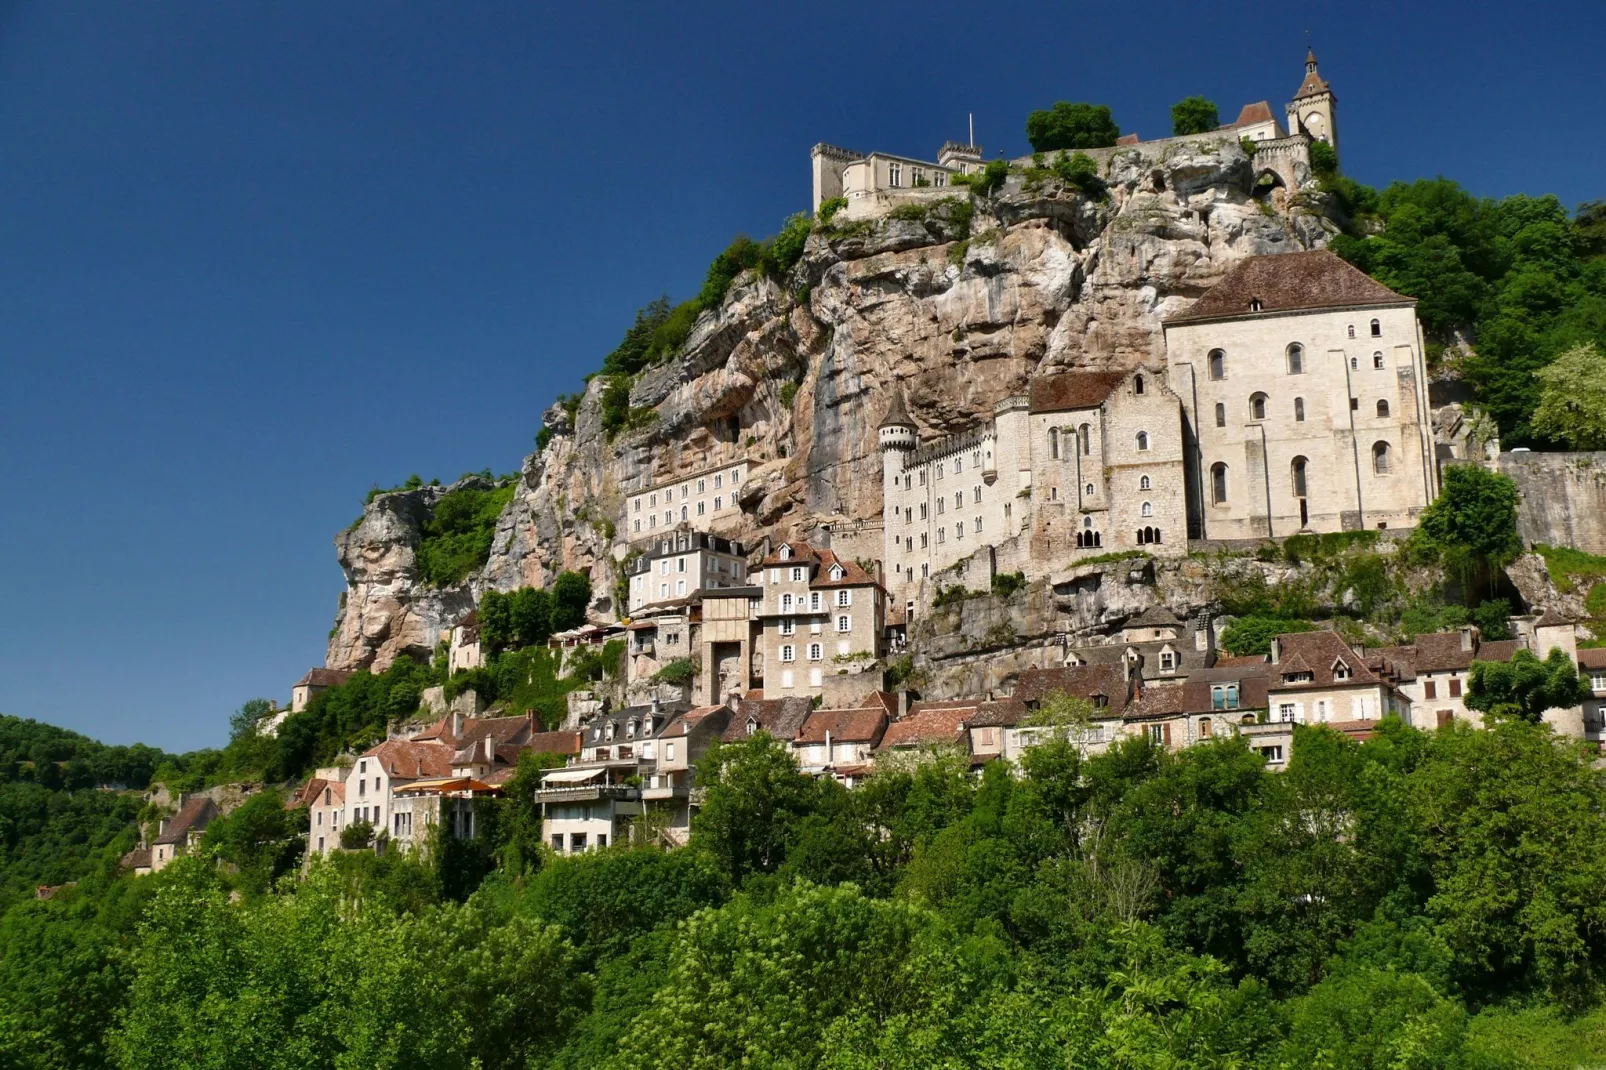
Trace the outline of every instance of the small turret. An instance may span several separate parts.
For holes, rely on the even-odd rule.
[[[879,445],[882,450],[913,450],[917,445],[917,428],[907,411],[901,387],[894,384],[886,413],[878,428]]]
[[[1336,153],[1339,147],[1336,126],[1336,97],[1329,84],[1320,75],[1314,50],[1309,48],[1305,62],[1306,74],[1299,88],[1286,107],[1290,134],[1303,132],[1313,140],[1324,141],[1331,145]]]

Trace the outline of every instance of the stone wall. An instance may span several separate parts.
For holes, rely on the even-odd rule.
[[[1574,547],[1593,554],[1606,555],[1606,452],[1555,453],[1505,452],[1498,456],[1497,469],[1515,480],[1519,493],[1518,529],[1524,543]]]

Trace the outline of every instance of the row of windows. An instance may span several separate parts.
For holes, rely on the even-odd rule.
[[[731,486],[736,487],[740,481],[742,468],[734,468],[728,473]],[[691,482],[680,486],[680,499],[687,502],[691,496]],[[722,472],[713,475],[713,485],[716,490],[722,488],[727,474]],[[648,508],[655,508],[659,501],[659,492],[653,492],[645,498]],[[669,487],[662,492],[665,504],[673,503],[675,495],[674,488]],[[696,480],[696,494],[701,495],[706,492],[708,480],[704,478]],[[641,512],[644,498],[637,496],[632,503],[633,512]]]
[[[1266,420],[1268,397],[1264,392],[1257,392],[1249,398],[1249,417],[1253,422]],[[1227,422],[1226,404],[1218,401],[1215,405],[1215,427],[1225,427]],[[1294,422],[1305,422],[1305,406],[1303,397],[1295,397],[1294,402]],[[1379,399],[1375,406],[1375,413],[1378,418],[1390,418],[1391,408],[1387,399]],[[1351,409],[1358,409],[1359,404],[1358,399],[1351,398]]]
[[[780,603],[781,612],[791,611],[795,607],[800,609],[805,602],[801,596],[795,597],[790,593],[781,594]],[[852,603],[852,589],[842,589],[837,591],[835,603],[837,607],[849,607]],[[809,594],[808,604],[811,611],[818,611],[822,609],[822,593],[816,591]]]
[[[797,647],[789,643],[781,645],[779,649],[780,661],[784,663],[791,663],[797,661]],[[807,656],[810,661],[823,661],[823,643],[815,642],[807,645]],[[838,619],[838,633],[846,633],[851,631],[848,617],[844,616]]]
[[[1285,365],[1287,373],[1291,375],[1303,375],[1305,368],[1305,351],[1302,344],[1296,342],[1288,345],[1285,351]],[[1224,380],[1227,376],[1227,356],[1224,350],[1218,348],[1210,351],[1207,357],[1207,374],[1211,380]],[[1373,370],[1384,370],[1387,365],[1382,351],[1375,351],[1373,355]],[[1358,370],[1359,366],[1358,356],[1350,356],[1351,370]],[[1373,337],[1380,337],[1380,327],[1377,320],[1373,320]],[[1350,329],[1350,338],[1354,337],[1353,325]]]
[[[1229,499],[1229,467],[1224,463],[1218,462],[1211,467],[1211,499],[1213,504],[1226,504]],[[1290,463],[1290,482],[1294,496],[1303,498],[1308,496],[1307,472],[1309,463],[1307,458],[1298,455]],[[1374,475],[1388,475],[1392,473],[1392,447],[1388,442],[1380,441],[1373,444],[1371,451]]]
[[[724,496],[716,496],[713,500],[712,511],[718,514],[724,507]],[[708,514],[707,501],[697,501],[695,515],[700,517]],[[683,522],[689,521],[692,515],[688,506],[681,506],[679,510],[679,519]],[[674,510],[670,509],[663,512],[663,522],[667,527],[674,523]],[[656,529],[658,515],[655,513],[648,517],[648,530]],[[642,519],[638,517],[633,522],[633,532],[638,533],[643,530]],[[731,499],[734,507],[735,497]]]
[[[938,461],[931,467],[937,481],[942,481],[948,468],[948,462]],[[952,473],[958,477],[964,470],[963,457],[957,456],[952,459]],[[983,454],[981,450],[975,450],[972,455],[972,467],[977,470],[981,470],[983,465]],[[915,473],[905,473],[903,481],[905,490],[911,490],[914,485]],[[923,467],[918,470],[918,485],[923,486],[927,485],[927,469]],[[975,489],[979,499],[980,487]]]
[[[915,187],[930,186],[939,188],[947,186],[947,172],[942,170],[932,170],[928,180],[926,167],[910,167],[911,185]],[[888,162],[888,182],[890,187],[901,187],[903,175],[902,164],[897,162]],[[964,173],[965,167],[961,165],[960,172]]]

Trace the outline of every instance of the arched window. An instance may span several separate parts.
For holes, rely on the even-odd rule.
[[[1228,469],[1226,464],[1217,462],[1211,469],[1211,481],[1212,503],[1217,504],[1226,504],[1228,497]]]
[[[1139,375],[1134,378],[1134,393],[1141,396],[1144,392],[1144,380],[1142,375]]]
[[[1306,477],[1308,461],[1304,456],[1296,456],[1291,463],[1291,476],[1292,490],[1295,497],[1302,498],[1307,497],[1307,481]]]
[[[1096,492],[1094,484],[1088,483],[1085,487],[1085,496],[1089,498],[1093,497]]]
[[[1049,439],[1052,459],[1060,459],[1059,429],[1055,428],[1051,428],[1049,432]]]
[[[1149,437],[1146,431],[1139,431],[1136,436],[1136,443],[1138,451],[1147,451],[1149,448]]]
[[[1211,351],[1208,356],[1208,375],[1211,380],[1223,380],[1225,376],[1225,354],[1223,350],[1217,349]]]
[[[1287,347],[1286,354],[1288,374],[1293,375],[1303,374],[1303,346],[1298,343],[1292,343]]]
[[[1267,396],[1263,393],[1257,392],[1251,396],[1250,401],[1251,419],[1259,421],[1266,419],[1266,410]]]
[[[1090,425],[1086,423],[1080,425],[1079,433],[1081,452],[1084,457],[1090,454]]]
[[[1382,334],[1380,321],[1377,319],[1372,319],[1370,325],[1372,337],[1381,337]]]
[[[1386,418],[1390,416],[1390,407],[1387,400],[1381,399],[1376,404],[1376,415],[1380,418]]]
[[[1356,337],[1355,326],[1352,324],[1347,327],[1347,332],[1348,338],[1353,339]]]
[[[1350,356],[1350,365],[1352,370],[1358,370],[1358,357],[1354,356]]]
[[[1391,446],[1386,442],[1380,441],[1373,444],[1372,451],[1374,473],[1378,475],[1388,475],[1391,470]]]
[[[1153,516],[1152,502],[1145,501],[1141,505],[1141,515],[1146,518]]]
[[[1385,368],[1384,355],[1380,352],[1374,352],[1373,357],[1373,366],[1375,370],[1381,370]]]
[[[1252,312],[1260,312],[1263,308],[1263,302],[1258,298],[1252,298],[1249,304],[1249,310]]]
[[[1305,422],[1305,405],[1302,397],[1296,397],[1294,400],[1294,417],[1297,422]]]
[[[1140,477],[1140,490],[1144,490],[1146,491],[1151,489],[1151,480],[1149,476],[1144,475]]]
[[[1226,423],[1226,412],[1224,403],[1217,402],[1215,406],[1215,425],[1218,427],[1225,427]]]
[[[688,506],[681,506],[681,516],[680,518],[683,522],[688,520]]]

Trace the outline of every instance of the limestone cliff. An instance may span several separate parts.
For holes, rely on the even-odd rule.
[[[1106,155],[1107,199],[1089,198],[1053,179],[1014,174],[991,196],[970,198],[964,189],[932,190],[923,205],[820,227],[784,283],[748,277],[733,285],[720,308],[703,314],[678,357],[639,376],[631,403],[657,410],[650,427],[609,440],[601,427],[602,380],[593,380],[573,417],[559,406],[547,411],[550,444],[524,461],[516,495],[501,517],[488,564],[459,589],[435,590],[420,586],[410,552],[432,499],[424,490],[379,496],[356,528],[336,538],[349,589],[327,656],[330,667],[382,666],[403,650],[427,651],[484,589],[548,583],[562,569],[590,570],[599,614],[610,614],[615,565],[630,534],[621,523],[622,488],[639,488],[741,457],[752,465],[741,495],[742,511],[716,530],[745,539],[805,532],[819,523],[876,519],[882,506],[875,430],[893,382],[902,383],[923,436],[956,431],[988,415],[993,405],[1045,370],[1162,364],[1161,317],[1184,308],[1244,256],[1318,247],[1334,228],[1312,189],[1256,200],[1252,167],[1234,138],[1134,146]]]

